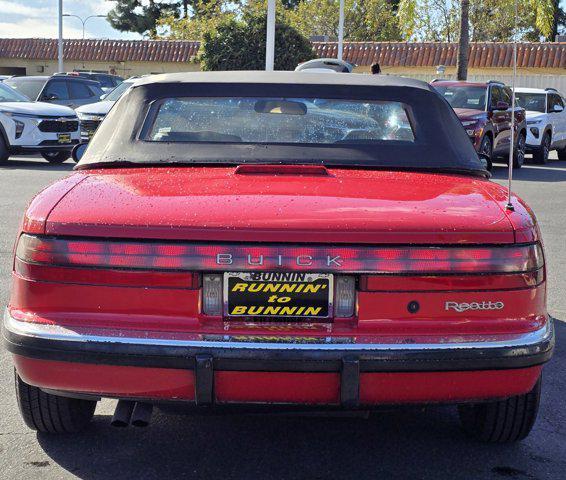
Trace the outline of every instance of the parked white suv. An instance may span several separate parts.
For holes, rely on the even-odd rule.
[[[556,89],[516,88],[516,94],[517,103],[526,110],[527,124],[527,152],[532,152],[534,162],[542,164],[547,163],[550,150],[557,150],[559,159],[566,160],[566,119],[565,100]]]
[[[49,163],[61,163],[70,157],[73,146],[79,143],[80,139],[79,122],[74,110],[65,106],[40,102],[30,102],[28,98],[3,83],[0,83],[0,163],[6,161],[10,155],[21,154],[40,153]]]

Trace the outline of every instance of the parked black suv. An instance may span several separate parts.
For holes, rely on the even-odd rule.
[[[5,80],[3,82],[26,96],[33,101],[39,101],[53,103],[67,106],[74,108],[85,104],[97,102],[104,93],[98,82],[82,78],[78,76],[37,76],[13,77]]]
[[[486,83],[443,80],[437,80],[432,83],[433,87],[445,98],[455,111],[477,151],[494,160],[500,160],[507,163],[511,141],[512,99],[512,92],[510,88],[501,82],[491,81]],[[524,162],[526,146],[526,117],[524,108],[516,107],[514,112],[516,125],[513,158],[513,168],[521,168]]]

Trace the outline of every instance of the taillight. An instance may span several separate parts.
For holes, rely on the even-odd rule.
[[[76,267],[112,268],[138,270],[189,271],[279,271],[294,270],[316,272],[437,275],[442,274],[500,274],[529,272],[537,270],[543,266],[543,256],[540,244],[531,244],[491,247],[485,246],[427,247],[355,247],[297,246],[277,245],[245,246],[237,244],[219,244],[177,243],[68,239],[48,237],[40,237],[23,234],[20,238],[16,253],[17,258],[28,263]]]
[[[14,267],[15,271],[24,278],[39,281],[93,285],[103,285],[154,288],[170,288],[193,289],[199,288],[199,277],[198,273],[179,270],[168,270],[157,267],[135,266],[127,261],[122,261],[115,265],[110,262],[104,262],[102,258],[94,252],[103,250],[93,242],[83,241],[79,242],[33,236],[25,234],[20,237],[17,247]],[[111,252],[117,247],[108,247]]]
[[[203,278],[203,311],[215,316],[222,311],[221,277],[212,273],[226,271],[279,271],[294,270],[336,273],[335,316],[352,317],[355,307],[355,278],[346,274],[361,273],[360,284],[362,290],[384,289],[387,277],[402,275],[410,282],[430,285],[432,291],[436,280],[439,289],[447,289],[448,283],[473,288],[487,287],[480,274],[488,274],[500,288],[517,288],[536,285],[542,281],[544,260],[539,243],[493,247],[484,246],[430,247],[339,247],[311,246],[215,244],[207,245],[192,243],[92,240],[34,236],[22,234],[16,250],[15,271],[24,277],[40,281],[170,288],[199,288],[199,272],[208,272]],[[479,275],[475,283],[471,284],[469,277]],[[465,280],[456,280],[459,275]]]

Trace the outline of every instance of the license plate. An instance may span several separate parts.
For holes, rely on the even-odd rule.
[[[57,139],[59,144],[66,144],[71,143],[71,135],[66,133],[60,133],[59,135],[58,133]]]
[[[224,295],[225,315],[232,317],[274,317],[281,318],[321,319],[331,317],[333,300],[333,274],[258,272],[226,272],[224,276]]]

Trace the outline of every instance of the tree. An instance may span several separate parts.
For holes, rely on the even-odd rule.
[[[220,24],[221,25],[237,17],[238,12],[233,9],[224,8],[221,2],[208,2],[206,5],[202,4],[199,9],[198,13],[181,18],[171,15],[163,17],[159,20],[157,26],[162,38],[181,40],[202,40],[207,32],[214,33]]]
[[[202,52],[200,59],[204,70],[261,70],[265,69],[266,29],[266,15],[251,12],[245,14],[241,19],[233,18],[227,20],[217,27],[214,32],[206,32],[203,37]],[[314,58],[314,53],[310,42],[295,29],[284,22],[280,15],[277,19],[275,45],[275,70],[293,70],[298,63]]]
[[[344,35],[347,40],[354,41],[381,41],[400,40],[401,36],[396,15],[396,9],[399,3],[395,0],[345,0],[345,20]],[[295,9],[288,11],[286,16],[290,24],[307,37],[311,37],[315,35],[325,35],[335,39],[338,34],[339,0],[309,0],[300,3]]]
[[[429,41],[455,41],[454,34],[458,28],[460,0],[400,0],[398,14],[399,25],[405,38],[410,40]],[[469,29],[471,41],[509,41],[514,31],[514,0],[469,0]],[[549,38],[552,34],[554,15],[556,8],[556,0],[519,0],[519,15],[518,38],[523,40],[538,41],[542,38]]]
[[[174,19],[205,16],[214,8],[226,2],[210,0],[109,0],[107,1],[113,1],[115,5],[108,15],[108,20],[112,27],[120,31],[136,32],[145,35],[155,37],[157,33],[157,28],[163,18]],[[239,3],[237,0],[228,3]]]
[[[281,0],[281,3],[285,9],[291,10],[297,8],[297,6],[304,0]]]
[[[467,80],[469,45],[469,0],[461,0],[460,17],[460,23],[457,60],[457,80]]]
[[[454,41],[454,34],[457,30],[457,23],[458,15],[457,4],[455,0],[400,0],[397,15],[401,31],[406,40],[429,41],[441,41],[450,42]]]
[[[555,41],[556,37],[560,32],[561,28],[566,27],[566,11],[560,7],[560,0],[554,0],[554,9],[553,16],[551,33],[547,38],[548,41]]]
[[[114,8],[109,12],[107,18],[111,26],[116,29],[123,32],[135,32],[143,35],[156,36],[156,26],[159,19],[164,16],[178,16],[179,5],[179,1],[164,1],[148,0],[148,2],[142,2],[142,0],[116,0]]]

